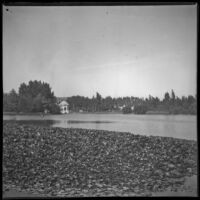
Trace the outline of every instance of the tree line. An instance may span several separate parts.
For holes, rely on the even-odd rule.
[[[123,97],[113,98],[110,96],[103,98],[97,91],[96,95],[91,98],[86,97],[77,95],[65,98],[69,104],[69,110],[72,112],[117,112],[130,113],[141,114],[150,113],[163,112],[171,114],[197,114],[197,96],[193,96],[191,95],[179,97],[175,95],[175,93],[172,89],[171,92],[172,93],[166,92],[162,100],[157,97],[149,96],[148,98],[128,97]],[[29,81],[29,84],[22,83],[19,88],[18,93],[13,89],[8,93],[3,93],[3,112],[43,112],[47,110],[51,113],[60,113],[60,109],[57,103],[60,98],[56,98],[49,84],[44,82],[38,81]]]
[[[29,81],[29,83],[28,84],[22,83],[19,88],[18,93],[13,89],[8,93],[4,93],[3,96],[3,111],[6,112],[43,112],[47,110],[52,113],[57,113],[61,112],[59,106],[55,103],[57,103],[57,100],[54,94],[51,89],[49,84],[44,82],[38,81],[34,80],[36,81]]]
[[[76,96],[68,97],[67,100],[69,104],[69,109],[72,111],[77,112],[81,110],[87,112],[101,112],[122,111],[123,113],[127,113],[144,114],[150,112],[154,113],[159,112],[171,114],[197,114],[197,98],[191,95],[186,96],[182,96],[182,98],[177,97],[172,89],[171,96],[168,91],[164,95],[163,101],[156,97],[150,96],[147,98],[141,98],[130,96],[132,97],[125,97],[113,98],[110,96],[103,98],[97,91],[96,95],[91,98],[86,97],[82,96]]]

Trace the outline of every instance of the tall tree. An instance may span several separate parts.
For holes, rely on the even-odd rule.
[[[175,94],[172,88],[171,93],[171,97],[174,101],[175,99]]]
[[[175,101],[175,94],[172,88],[171,93],[171,105],[174,105]]]
[[[168,92],[166,92],[164,96],[164,102],[169,102],[170,98],[170,96]]]
[[[21,84],[19,88],[19,108],[25,112],[41,112],[44,110],[44,106],[46,109],[51,103],[55,104],[56,100],[56,99],[53,92],[52,92],[49,84],[47,83],[35,80],[36,81],[29,81],[29,83],[27,85],[24,83]]]
[[[166,109],[168,110],[169,108],[170,100],[170,96],[168,92],[166,92],[164,96],[164,100],[163,101],[165,108]]]
[[[10,112],[14,112],[18,111],[18,102],[19,100],[18,95],[14,89],[12,89],[8,94],[4,94],[3,97],[3,110],[6,111]]]
[[[102,97],[101,96],[97,91],[96,94],[96,110],[99,111],[101,110]]]

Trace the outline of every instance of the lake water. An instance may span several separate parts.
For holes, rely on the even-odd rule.
[[[54,127],[73,128],[80,128],[95,129],[115,131],[130,132],[136,134],[146,135],[161,136],[180,138],[184,139],[197,140],[197,117],[192,115],[138,115],[130,114],[126,115],[122,114],[86,114],[70,113],[72,114],[60,115],[46,115],[44,118],[39,115],[3,115],[3,120],[17,120],[22,121],[26,120],[26,122],[42,124],[49,124]]]

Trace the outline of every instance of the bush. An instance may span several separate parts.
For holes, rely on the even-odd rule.
[[[147,106],[143,105],[138,105],[134,107],[134,113],[137,114],[145,114],[147,111]]]
[[[50,104],[48,108],[48,110],[51,112],[49,113],[56,114],[60,114],[60,107],[56,104]]]
[[[132,113],[132,111],[131,107],[127,107],[129,106],[125,107],[124,107],[122,111],[123,111],[123,114],[127,114]]]

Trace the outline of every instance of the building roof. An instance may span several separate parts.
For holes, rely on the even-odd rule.
[[[68,106],[69,105],[66,101],[62,101],[58,104],[61,106]]]

